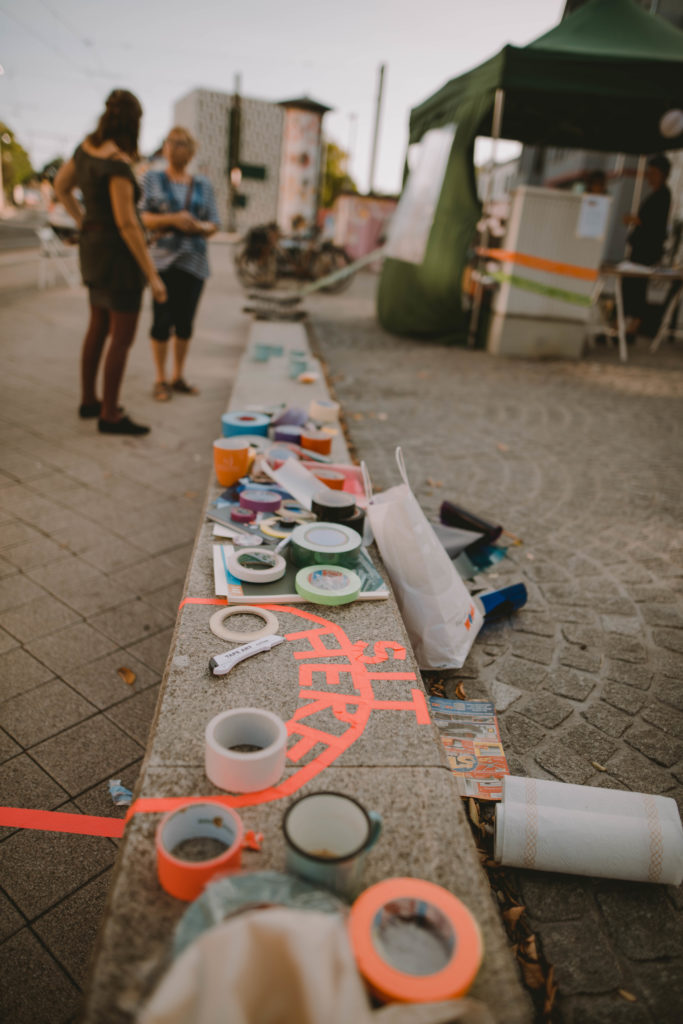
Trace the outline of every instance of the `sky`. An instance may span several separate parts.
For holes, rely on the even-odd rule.
[[[335,109],[324,116],[324,134],[350,153],[350,171],[361,191],[368,189],[379,65],[386,65],[374,188],[387,193],[399,191],[406,146],[409,111],[447,81],[495,54],[506,42],[522,46],[558,23],[565,0],[336,0],[190,0],[0,0],[0,119],[8,124],[38,170],[55,155],[67,156],[95,124],[112,88],[127,87],[140,98],[144,110],[140,151],[150,154],[160,143],[172,122],[173,102],[198,86],[230,93],[239,74],[242,95],[275,101],[307,95]],[[516,143],[501,144],[498,158],[514,155]],[[478,160],[488,157],[486,144],[477,151]]]

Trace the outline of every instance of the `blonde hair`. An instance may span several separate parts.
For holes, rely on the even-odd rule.
[[[195,139],[189,131],[184,127],[180,125],[176,125],[170,129],[166,136],[166,141],[172,136],[181,136],[186,140],[190,147],[192,156],[195,154],[197,148],[197,144]]]

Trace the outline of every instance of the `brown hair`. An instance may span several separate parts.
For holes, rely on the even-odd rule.
[[[137,157],[138,138],[142,109],[140,102],[131,92],[123,89],[114,89],[107,98],[104,111],[99,120],[95,131],[87,137],[87,141],[94,146],[100,146],[107,140],[115,141],[118,147],[133,158]]]

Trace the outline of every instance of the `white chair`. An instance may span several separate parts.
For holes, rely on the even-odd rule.
[[[69,287],[74,288],[80,286],[80,277],[77,264],[75,247],[65,245],[50,226],[35,229],[41,244],[40,255],[39,278],[39,288],[43,289],[56,283],[57,277],[61,274]]]

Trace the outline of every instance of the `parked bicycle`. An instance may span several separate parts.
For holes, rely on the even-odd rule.
[[[235,263],[238,277],[245,288],[272,288],[280,278],[293,278],[309,281],[316,281],[350,265],[351,259],[344,249],[327,241],[321,241],[317,232],[306,235],[281,236],[276,224],[271,224],[254,227],[248,231],[235,253]],[[348,274],[339,280],[322,287],[321,290],[330,293],[340,292],[349,286],[354,275]]]

